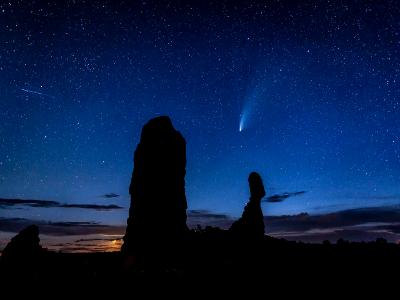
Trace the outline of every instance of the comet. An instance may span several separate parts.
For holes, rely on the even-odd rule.
[[[239,128],[239,132],[241,132],[246,128],[249,126],[249,116],[254,108],[252,102],[246,102],[244,106],[241,115],[240,113]]]
[[[240,115],[239,126],[239,132],[249,129],[255,125],[256,123],[260,121],[260,113],[259,113],[262,108],[262,104],[266,102],[270,98],[269,91],[271,77],[270,75],[269,68],[265,67],[259,67],[259,69],[255,70],[253,78],[250,83],[246,94],[244,99],[243,104]]]
[[[245,111],[240,115],[239,128],[239,132],[242,132],[244,130],[245,124],[246,113]]]

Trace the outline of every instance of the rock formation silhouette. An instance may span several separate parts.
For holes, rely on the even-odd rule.
[[[230,231],[241,236],[252,238],[253,237],[264,237],[264,224],[263,213],[261,207],[261,200],[265,195],[265,191],[262,179],[260,175],[255,172],[250,173],[248,180],[250,191],[250,197],[249,201],[245,207],[241,218],[234,222],[230,227]]]
[[[13,265],[32,264],[44,250],[40,245],[39,232],[39,228],[35,225],[31,225],[20,231],[16,236],[14,236],[11,240],[6,246],[2,252],[1,259],[3,263]]]
[[[188,230],[186,223],[186,213],[187,205],[185,193],[186,153],[186,143],[183,137],[173,126],[169,117],[161,116],[150,120],[142,129],[141,138],[134,154],[134,167],[129,190],[131,197],[131,202],[124,241],[121,251],[130,254],[148,253],[149,250],[165,245],[172,246],[175,242],[183,237]]]

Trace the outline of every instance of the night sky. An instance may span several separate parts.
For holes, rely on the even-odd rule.
[[[141,128],[151,117],[168,114],[176,128],[187,140],[187,165],[186,188],[190,216],[203,222],[239,217],[248,198],[247,175],[257,170],[263,177],[268,197],[262,207],[266,216],[308,214],[307,216],[352,212],[358,216],[351,226],[369,228],[374,224],[393,224],[398,220],[385,218],[385,213],[400,211],[400,4],[395,1],[289,1],[135,1],[118,4],[114,1],[31,1],[3,1],[0,5],[0,195],[0,238],[3,242],[29,220],[45,226],[43,240],[49,248],[89,249],[75,241],[82,236],[96,234],[96,249],[111,249],[124,231],[129,203],[128,189],[133,165],[133,152],[139,140]],[[285,229],[284,223],[276,235],[308,240],[314,232],[320,240],[321,228],[309,228],[306,237],[303,230]],[[398,232],[380,228],[382,234],[394,241],[400,238]],[[7,204],[5,199],[36,199],[37,203]],[[359,219],[358,211],[370,212],[375,218]],[[63,229],[69,225],[77,230],[74,237]],[[364,240],[365,229],[351,238]],[[70,244],[60,244],[60,237],[71,238]],[[336,223],[328,229],[339,236]],[[113,244],[98,244],[101,239]],[[112,204],[122,208],[108,208]],[[56,205],[43,202],[56,201]]]

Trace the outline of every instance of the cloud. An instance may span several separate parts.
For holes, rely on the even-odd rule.
[[[282,238],[293,241],[299,241],[309,243],[320,243],[326,240],[328,240],[333,243],[334,243],[341,239],[360,242],[364,241],[365,242],[374,241],[378,238],[383,238],[390,242],[394,243],[398,243],[400,239],[400,235],[389,230],[381,231],[378,232],[372,231],[352,229],[337,228],[327,231],[320,232],[316,231],[296,232],[290,232],[268,233],[271,236],[279,238]]]
[[[275,230],[283,226],[285,229],[308,230],[316,227],[321,228],[330,228],[348,226],[353,226],[368,223],[387,223],[400,222],[400,206],[384,206],[382,207],[373,207],[349,209],[325,214],[311,215],[304,213],[292,216],[277,216],[265,217],[265,221],[268,222],[269,226]]]
[[[120,197],[120,195],[115,193],[109,193],[107,194],[101,195],[100,197],[109,199],[111,198],[115,198]]]
[[[75,243],[92,242],[95,241],[111,241],[122,240],[123,236],[122,235],[118,237],[108,238],[86,238],[75,240]]]
[[[40,200],[14,199],[8,199],[0,198],[0,208],[12,208],[20,206],[25,206],[37,208],[77,208],[86,209],[101,210],[105,210],[122,209],[123,207],[113,204],[109,205],[89,204],[66,204],[60,203],[56,201]]]
[[[188,212],[188,222],[187,222],[189,227],[194,228],[199,225],[204,227],[205,226],[210,226],[219,227],[223,229],[225,229],[229,228],[233,221],[233,219],[229,216],[225,214],[219,214],[211,212],[207,210],[191,210],[189,211]]]
[[[298,191],[296,192],[288,192],[280,194],[276,194],[268,197],[262,202],[272,202],[270,203],[277,202],[283,202],[281,201],[288,199],[286,198],[302,195],[306,193],[306,191]]]
[[[373,207],[349,209],[325,214],[311,215],[304,213],[298,215],[284,216],[267,216],[263,219],[266,225],[266,232],[272,235],[294,240],[311,241],[315,242],[327,239],[334,241],[341,238],[358,241],[363,241],[373,240],[379,237],[383,237],[393,242],[397,242],[400,238],[400,206],[385,206],[381,207]]]
[[[101,210],[105,210],[122,209],[123,207],[113,204],[109,205],[105,205],[89,204],[62,204],[57,207],[68,208],[75,208],[88,209]]]
[[[0,207],[4,208],[9,207],[17,206],[20,205],[34,207],[56,207],[60,205],[59,202],[54,201],[40,200],[33,200],[13,199],[6,199],[0,198]]]
[[[120,235],[124,234],[125,230],[125,226],[109,225],[103,224],[96,222],[50,222],[42,220],[38,220],[21,218],[0,218],[0,231],[5,232],[11,232],[16,233],[28,226],[33,224],[39,227],[40,234],[44,234],[54,236],[88,235],[93,234],[111,234]]]
[[[206,218],[219,219],[227,219],[231,218],[229,216],[225,214],[221,214],[213,213],[207,210],[190,210],[188,213],[189,216],[192,217]]]

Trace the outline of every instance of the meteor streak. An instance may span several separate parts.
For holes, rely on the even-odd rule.
[[[53,98],[53,97],[47,94],[43,93],[33,90],[26,89],[24,88],[19,89],[24,92],[38,95],[43,96],[44,96],[48,97]]]

